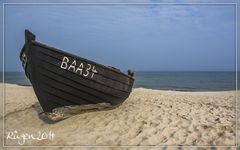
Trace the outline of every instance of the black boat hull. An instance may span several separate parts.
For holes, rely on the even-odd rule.
[[[36,95],[44,112],[52,112],[53,109],[60,107],[74,105],[81,105],[103,103],[109,103],[112,105],[119,105],[128,97],[131,92],[134,81],[131,72],[127,75],[113,68],[104,66],[89,60],[76,56],[55,48],[50,47],[35,41],[35,36],[27,30],[25,32],[25,44],[20,54],[20,58],[23,64],[26,74],[33,86]]]

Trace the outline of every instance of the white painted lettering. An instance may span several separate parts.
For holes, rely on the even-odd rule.
[[[91,78],[93,78],[94,74],[98,72],[97,71],[94,65],[92,68],[92,73]]]
[[[88,77],[93,78],[96,73],[98,73],[94,65],[88,64],[84,65],[83,62],[78,62],[75,60],[74,60],[71,62],[68,57],[64,56],[61,63],[60,68],[69,70],[69,71],[73,70],[72,71],[77,74],[82,75],[85,77]],[[76,65],[79,63],[79,66]],[[87,66],[85,69],[84,66]],[[68,63],[70,64],[68,67]],[[60,63],[56,64],[59,65],[59,64]]]
[[[67,69],[68,65],[66,64],[70,61],[69,60],[68,58],[64,56],[60,67],[63,69]]]
[[[83,63],[80,63],[79,67],[76,69],[76,73],[78,73],[79,70],[79,74],[82,75],[82,69],[84,68]]]
[[[76,61],[75,59],[69,67],[68,70],[73,69],[74,73],[75,71]]]

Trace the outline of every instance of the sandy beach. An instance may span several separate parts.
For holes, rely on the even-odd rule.
[[[134,146],[163,145],[193,145],[204,146],[208,145],[229,146],[235,145],[236,124],[235,121],[235,91],[209,92],[190,92],[168,91],[139,88],[134,89],[129,98],[121,105],[114,109],[109,109],[98,111],[86,111],[56,123],[50,124],[40,118],[36,109],[38,102],[34,92],[31,86],[20,86],[12,84],[5,84],[5,145],[68,145],[97,145],[101,146],[112,145],[130,145]],[[29,134],[37,135],[41,132],[54,134],[54,138],[50,138],[41,140],[32,139],[21,140],[23,139],[12,139],[11,132],[18,136]],[[4,116],[1,111],[1,118]]]

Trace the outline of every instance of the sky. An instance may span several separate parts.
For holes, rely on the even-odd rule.
[[[24,30],[28,29],[36,35],[37,41],[66,51],[108,66],[113,66],[125,70],[130,68],[136,71],[235,71],[235,5],[158,5],[151,5],[5,5],[5,35],[4,39],[5,43],[5,71],[23,71],[19,58],[19,54],[24,42]]]

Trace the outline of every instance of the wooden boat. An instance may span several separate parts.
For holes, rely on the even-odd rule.
[[[25,29],[25,43],[20,53],[20,58],[26,75],[29,79],[32,85],[43,111],[51,113],[53,109],[65,106],[80,105],[104,103],[109,103],[114,106],[121,104],[124,100],[128,98],[131,92],[134,80],[132,71],[128,70],[128,74],[125,74],[119,70],[113,67],[108,67],[97,63],[60,50],[40,43],[35,40],[35,35],[29,31]]]

